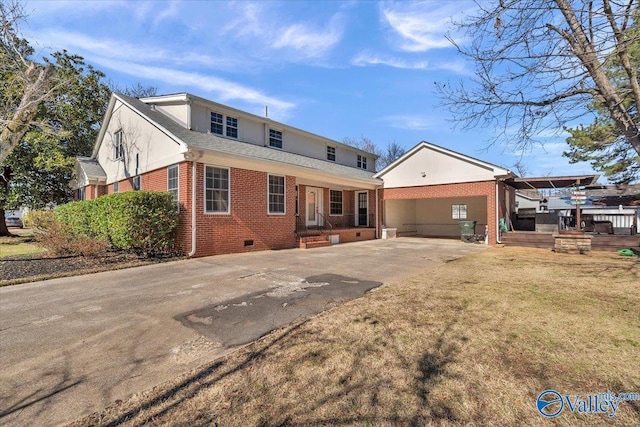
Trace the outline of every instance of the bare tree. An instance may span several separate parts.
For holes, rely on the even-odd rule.
[[[381,155],[376,164],[377,170],[381,170],[399,158],[405,153],[405,149],[399,145],[396,141],[390,141],[387,145]]]
[[[123,87],[111,80],[108,83],[109,89],[113,92],[136,98],[142,98],[149,97],[157,95],[158,88],[154,86],[145,86],[138,82],[130,86]]]
[[[448,36],[460,53],[475,63],[475,76],[472,85],[435,83],[444,103],[454,115],[454,120],[471,127],[497,127],[496,139],[505,137],[507,141],[522,148],[527,146],[543,131],[561,131],[563,127],[579,120],[593,120],[592,104],[597,103],[619,131],[627,145],[640,154],[640,137],[637,113],[640,106],[640,86],[638,82],[638,62],[630,53],[640,44],[640,33],[628,30],[640,16],[638,0],[502,0],[489,2],[477,1],[477,13],[456,25],[466,41],[457,42]],[[614,56],[622,72],[615,76],[606,72],[606,65]]]
[[[54,66],[45,60],[43,64],[39,64],[28,59],[33,52],[24,39],[18,35],[18,23],[26,18],[23,7],[17,2],[0,2],[0,70],[2,93],[0,112],[0,163],[2,163],[13,149],[21,140],[33,122],[39,105],[51,96],[50,83],[54,75]]]

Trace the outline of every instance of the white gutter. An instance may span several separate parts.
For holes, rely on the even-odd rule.
[[[498,244],[501,244],[500,233],[499,212],[499,183],[496,179],[496,202],[495,200],[496,206],[496,240]]]
[[[378,219],[379,211],[378,190],[379,189],[375,189],[375,201],[376,205],[375,210],[376,232],[375,238],[378,239],[379,237],[379,229],[378,231],[379,225],[379,217]]]
[[[192,203],[191,210],[192,208],[191,223],[191,250],[188,254],[189,258],[190,257],[194,256],[196,252],[197,232],[197,215],[196,211],[197,207],[197,190],[196,192],[197,184],[197,161],[203,154],[201,151],[196,157],[196,154],[192,152],[185,153],[185,158],[188,159],[193,158],[192,163]]]

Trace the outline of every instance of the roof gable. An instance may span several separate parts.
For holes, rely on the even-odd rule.
[[[398,187],[417,186],[493,180],[503,177],[509,177],[514,175],[509,170],[457,152],[429,143],[422,141],[398,159],[376,174],[375,177],[385,180],[385,187]]]

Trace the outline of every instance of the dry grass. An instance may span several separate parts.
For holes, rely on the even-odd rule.
[[[539,425],[547,423],[561,425],[640,425],[640,402],[623,402],[614,418],[598,415],[574,415],[566,410],[551,422],[541,417],[534,406],[537,395],[548,387],[569,394],[640,391],[640,264],[637,257],[626,258],[598,252],[588,256],[555,254],[545,250],[504,248],[484,251],[430,270],[410,280],[388,286],[301,323],[280,330],[211,365],[82,420],[75,425],[255,425]]]
[[[32,234],[28,234],[22,233],[22,234],[9,237],[0,237],[0,258],[12,256],[35,255],[43,253],[47,250],[35,243]],[[16,232],[12,228],[11,232]]]

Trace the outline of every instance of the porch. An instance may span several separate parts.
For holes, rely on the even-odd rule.
[[[369,214],[365,220],[361,214],[359,219],[353,214],[347,214],[339,217],[331,218],[327,218],[322,214],[316,212],[318,219],[317,225],[307,225],[306,219],[298,215],[296,218],[296,229],[295,233],[300,248],[307,249],[316,247],[329,246],[332,244],[344,243],[367,240],[372,240],[376,238],[375,218],[375,214]],[[358,227],[357,223],[369,224]]]

